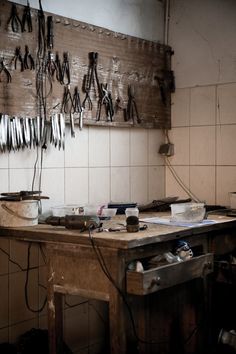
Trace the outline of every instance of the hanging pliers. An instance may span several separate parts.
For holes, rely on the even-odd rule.
[[[17,32],[22,31],[22,24],[17,12],[16,4],[13,3],[12,5],[11,14],[9,19],[7,23],[10,24],[13,32]]]
[[[21,71],[24,71],[24,63],[23,58],[21,52],[21,47],[19,46],[17,47],[16,47],[14,56],[11,61],[11,63],[15,63],[14,64],[15,71],[17,68],[17,64],[19,61]]]
[[[134,87],[130,85],[128,87],[128,95],[127,112],[126,121],[133,120],[131,121],[135,122],[135,117],[137,121],[137,123],[141,123],[141,120],[139,116],[137,106],[134,95]]]
[[[28,46],[26,44],[25,49],[25,53],[23,61],[24,67],[24,69],[28,69],[33,70],[35,69],[35,65],[34,60],[31,54],[30,54]]]
[[[32,21],[30,8],[29,3],[29,1],[27,1],[27,6],[24,7],[24,10],[22,20],[22,32],[25,32],[26,30],[26,26],[27,24],[28,32],[32,32]]]
[[[0,61],[0,82],[2,82],[1,77],[2,72],[5,73],[6,79],[7,79],[7,83],[10,83],[11,81],[11,75],[7,68],[6,67],[4,63],[4,58],[1,58]]]

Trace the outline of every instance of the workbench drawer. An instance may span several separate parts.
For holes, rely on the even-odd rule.
[[[161,266],[138,272],[128,270],[126,274],[126,284],[127,292],[131,294],[140,295],[144,295],[148,294],[183,283],[193,279],[203,277],[208,274],[213,272],[213,254],[211,253],[210,253],[196,257],[194,257],[189,260],[178,263],[174,263]]]

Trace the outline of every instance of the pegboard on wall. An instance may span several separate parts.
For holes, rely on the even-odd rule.
[[[84,78],[88,71],[89,60],[88,53],[93,52],[98,52],[97,69],[100,84],[107,84],[108,89],[111,93],[115,113],[112,122],[108,120],[103,106],[100,121],[96,120],[98,98],[96,91],[91,92],[92,106],[91,111],[85,104],[84,117],[84,125],[91,125],[114,126],[123,127],[136,126],[148,128],[156,128],[169,129],[171,125],[170,108],[170,100],[171,92],[168,81],[171,70],[170,56],[171,51],[170,47],[153,42],[115,32],[96,26],[45,12],[45,16],[53,15],[53,37],[54,45],[51,51],[62,59],[64,53],[68,53],[71,79],[70,88],[71,93],[77,85],[82,102],[86,96],[82,88]],[[11,13],[12,3],[5,1],[0,1],[0,57],[4,58],[4,62],[12,77],[11,83],[7,83],[3,72],[1,73],[0,92],[0,112],[10,115],[27,116],[38,116],[38,102],[36,90],[36,80],[37,66],[36,57],[38,45],[38,25],[37,10],[31,9],[33,32],[14,32],[8,22]],[[48,84],[48,89],[46,103],[46,116],[50,118],[51,114],[61,112],[61,105],[65,85],[60,84],[54,77]],[[36,70],[22,70],[18,61],[15,69],[13,58],[17,47],[21,48],[22,55],[24,55],[26,44],[36,64]],[[125,121],[124,112],[128,103],[128,86],[132,87],[140,121],[134,120]],[[25,6],[16,5],[18,16],[22,18]],[[53,90],[49,90],[51,84]]]

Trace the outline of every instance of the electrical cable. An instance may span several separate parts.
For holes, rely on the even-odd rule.
[[[195,202],[201,202],[199,198],[188,189],[178,175],[171,164],[168,158],[168,157],[165,156],[165,163],[166,165],[169,169],[173,176],[177,182],[188,195]]]
[[[171,164],[167,156],[164,156],[165,165],[168,167],[173,176],[177,182],[181,187],[193,201],[197,202],[201,202],[199,198],[192,192],[190,190],[184,183],[181,179],[176,172],[174,168]],[[170,141],[169,135],[167,129],[164,129],[162,130],[167,140],[168,144],[172,143]]]
[[[95,253],[100,266],[103,272],[109,281],[110,281],[121,297],[125,304],[130,318],[133,331],[135,337],[138,342],[146,344],[157,345],[162,343],[166,343],[168,341],[157,341],[159,342],[151,341],[147,341],[140,338],[139,337],[137,333],[136,328],[135,322],[132,311],[124,293],[115,282],[110,273],[108,269],[100,249],[98,245],[96,245],[94,239],[92,235],[91,228],[88,229],[89,233],[89,238],[91,242],[92,247]]]
[[[28,285],[29,279],[30,261],[30,254],[32,243],[30,242],[28,246],[27,259],[26,279],[25,284],[24,291],[25,295],[25,299],[26,305],[28,310],[34,313],[41,313],[44,308],[47,302],[47,297],[45,297],[45,298],[42,305],[39,309],[34,309],[30,306],[29,302],[28,293]]]

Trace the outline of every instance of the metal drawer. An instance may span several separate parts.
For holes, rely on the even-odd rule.
[[[144,295],[148,294],[167,288],[171,287],[175,285],[180,284],[193,279],[206,276],[208,274],[213,272],[213,253],[207,253],[209,254],[202,255],[183,262],[164,265],[159,267],[154,268],[141,272],[131,271],[127,271],[126,276],[126,288],[128,293],[138,295]]]

